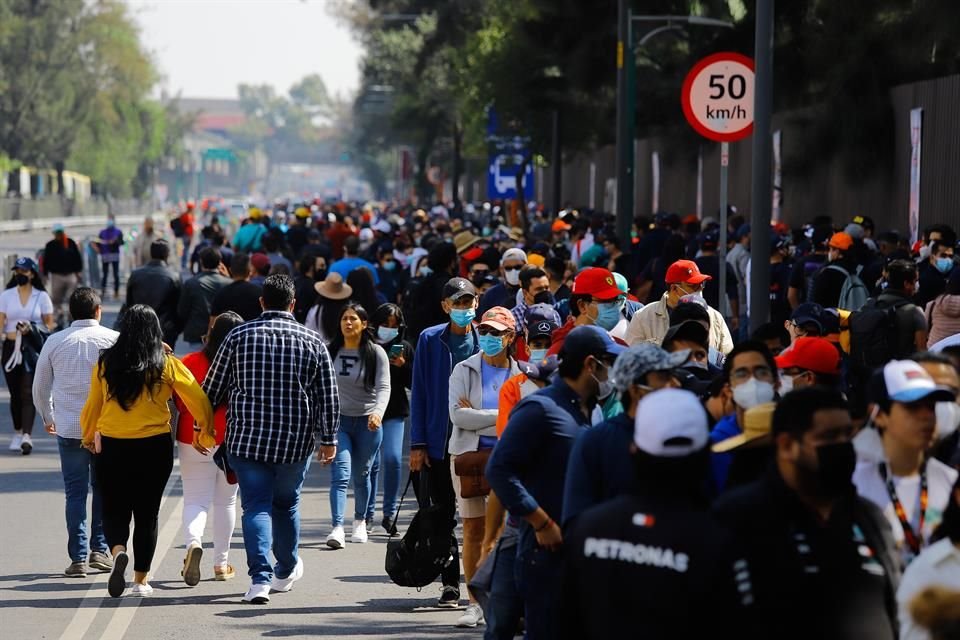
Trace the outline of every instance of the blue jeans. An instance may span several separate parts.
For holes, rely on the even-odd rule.
[[[67,438],[57,437],[66,498],[65,513],[68,537],[68,554],[72,562],[86,562],[88,541],[87,524],[87,505],[88,486],[92,487],[93,493],[92,503],[91,534],[88,547],[92,551],[107,552],[108,548],[102,524],[102,503],[93,462],[93,455],[86,449],[82,447],[80,439]]]
[[[287,578],[297,564],[300,527],[299,505],[301,489],[312,456],[293,463],[270,463],[257,461],[229,454],[229,463],[237,474],[242,506],[242,527],[248,566],[248,573],[253,584],[269,584],[272,576]],[[271,548],[276,560],[276,567],[271,567],[269,560]]]
[[[355,501],[355,509],[354,520],[365,520],[370,500],[371,490],[370,473],[383,437],[383,427],[374,431],[368,430],[368,416],[351,416],[341,415],[338,436],[337,452],[332,467],[330,499],[333,527],[343,526],[348,484],[352,478]]]
[[[517,589],[524,602],[525,639],[530,640],[551,639],[559,636],[558,621],[556,604],[561,601],[562,565],[561,555],[538,546],[525,547],[520,542],[516,559],[515,574]]]
[[[511,640],[515,636],[519,621],[524,612],[524,603],[517,590],[515,571],[517,559],[517,540],[513,541],[514,545],[506,548],[502,547],[503,539],[499,543],[493,571],[492,582],[485,611],[486,627],[483,640]]]
[[[375,518],[376,504],[376,498],[381,467],[383,471],[383,516],[391,521],[395,520],[403,476],[402,462],[405,418],[397,417],[384,420],[381,430],[383,434],[379,455],[375,457],[370,473],[371,485],[371,490],[369,502],[366,514],[366,520],[371,521]]]

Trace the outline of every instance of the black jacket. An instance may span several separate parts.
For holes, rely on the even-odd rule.
[[[410,408],[408,392],[412,384],[412,377],[414,349],[410,343],[403,339],[399,339],[389,343],[381,345],[389,355],[392,346],[396,344],[402,345],[405,364],[401,367],[390,365],[389,369],[390,375],[391,391],[388,403],[383,418],[386,419],[410,416]]]
[[[219,290],[231,283],[230,279],[214,271],[203,271],[184,283],[179,298],[177,310],[180,325],[183,329],[183,338],[189,343],[199,343],[208,330],[211,306],[214,298]]]
[[[654,639],[715,638],[725,636],[751,638],[746,622],[753,598],[747,566],[736,556],[734,541],[710,513],[708,504],[687,496],[667,494],[660,496],[623,495],[583,511],[569,526],[564,537],[565,566],[563,580],[563,597],[558,609],[564,638],[608,640],[619,637]]]
[[[44,275],[54,274],[65,275],[83,272],[82,256],[75,241],[68,238],[66,248],[60,241],[52,240],[46,244],[44,251],[43,266]]]
[[[889,525],[878,507],[856,495],[851,484],[849,495],[836,505],[828,521],[823,524],[799,499],[796,493],[787,487],[776,467],[772,467],[760,480],[725,493],[713,506],[717,519],[733,532],[750,568],[756,607],[755,620],[762,638],[810,638],[892,640],[897,637],[897,608],[895,595],[900,577],[899,561]]]
[[[165,342],[173,348],[182,326],[178,316],[178,304],[181,292],[181,280],[179,275],[160,260],[151,260],[148,264],[133,271],[128,282],[125,308],[137,304],[149,305],[158,314]]]

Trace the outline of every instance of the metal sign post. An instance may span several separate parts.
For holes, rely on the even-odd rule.
[[[718,299],[720,303],[721,311],[726,318],[732,315],[726,296],[726,284],[727,274],[726,263],[728,224],[728,177],[729,155],[729,142],[722,142],[720,150],[720,228],[718,246]]]

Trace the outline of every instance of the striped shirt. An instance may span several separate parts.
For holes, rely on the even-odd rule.
[[[333,365],[326,347],[317,333],[296,322],[292,314],[281,311],[265,311],[260,317],[237,327],[228,334],[212,363],[203,386],[214,408],[224,403],[228,405],[226,443],[229,454],[262,462],[289,463],[303,460],[314,451],[317,437],[322,445],[335,445],[339,422],[339,399]]]
[[[69,328],[51,335],[43,346],[37,362],[32,392],[34,403],[45,424],[55,424],[58,435],[64,438],[81,439],[80,415],[90,391],[92,371],[98,360],[101,351],[112,346],[119,335],[116,331],[102,326],[94,319],[74,321]]]

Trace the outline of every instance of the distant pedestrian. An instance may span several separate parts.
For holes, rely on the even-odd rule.
[[[54,224],[53,229],[54,238],[46,244],[43,257],[43,275],[49,278],[50,294],[54,307],[55,319],[58,326],[66,326],[68,321],[64,312],[64,306],[70,298],[73,292],[82,281],[83,261],[81,253],[75,241],[67,236],[63,224]]]
[[[47,431],[57,439],[66,498],[67,549],[71,562],[63,574],[69,577],[84,577],[88,567],[109,571],[113,566],[103,528],[101,491],[95,468],[93,454],[82,446],[80,416],[89,393],[92,372],[101,352],[115,344],[118,332],[100,325],[102,310],[100,297],[93,288],[79,287],[72,293],[69,303],[70,313],[74,320],[68,328],[51,336],[44,345],[38,358],[33,386],[33,400]],[[88,528],[87,509],[88,489],[92,489],[92,511]]]
[[[168,266],[171,247],[167,241],[162,239],[154,242],[150,247],[151,261],[145,266],[133,271],[128,281],[125,307],[121,311],[121,316],[126,309],[138,304],[144,304],[152,308],[157,315],[161,324],[164,342],[173,350],[181,328],[177,310],[182,287],[180,275]]]
[[[107,219],[106,227],[99,232],[96,247],[101,259],[102,273],[102,280],[101,284],[102,296],[106,297],[109,272],[112,268],[114,277],[114,285],[113,289],[114,299],[119,299],[120,278],[119,273],[120,249],[124,242],[123,233],[116,225],[112,216]]]
[[[144,220],[142,228],[134,241],[134,267],[140,267],[144,266],[151,260],[150,251],[150,247],[154,241],[164,238],[163,230],[155,227],[153,216],[147,216]]]
[[[293,279],[283,275],[272,275],[265,280],[261,302],[264,313],[231,332],[218,351],[203,386],[214,406],[229,405],[226,443],[230,465],[236,473],[242,497],[244,541],[252,584],[242,601],[257,604],[269,603],[271,590],[287,592],[304,573],[303,559],[298,556],[300,491],[316,444],[320,440],[319,462],[329,465],[335,457],[340,405],[333,364],[319,335],[296,322],[293,316],[294,294]],[[269,560],[271,550],[277,563],[272,567]]]
[[[262,310],[259,301],[262,289],[249,281],[251,274],[250,258],[247,254],[240,252],[235,252],[230,262],[229,273],[232,281],[217,291],[210,305],[210,314],[213,318],[229,311],[237,313],[246,321],[258,318]]]
[[[221,261],[221,254],[216,248],[208,247],[201,251],[200,256],[201,272],[183,284],[177,307],[179,323],[183,328],[183,339],[195,350],[200,348],[202,338],[207,334],[212,303],[219,290],[230,284],[231,280],[225,274],[226,270]]]
[[[0,324],[3,328],[5,338],[2,348],[2,361],[4,375],[10,395],[10,408],[14,429],[14,435],[8,449],[27,455],[32,451],[32,432],[36,414],[32,394],[35,365],[47,332],[54,328],[53,305],[41,282],[36,263],[27,256],[16,259],[13,275],[0,297]]]
[[[209,402],[192,374],[179,360],[165,352],[159,320],[152,309],[144,305],[133,305],[120,317],[119,335],[115,344],[102,352],[92,375],[89,394],[80,416],[83,446],[95,454],[96,473],[101,484],[104,532],[113,557],[113,569],[108,582],[108,593],[117,598],[125,591],[131,516],[135,524],[133,535],[134,567],[133,595],[148,596],[153,590],[148,580],[157,541],[158,516],[163,493],[173,466],[173,451],[170,435],[170,413],[168,403],[174,391],[180,396],[202,429],[212,432],[213,412]]]
[[[200,562],[202,555],[202,540],[211,507],[214,521],[214,576],[219,582],[235,578],[235,570],[228,562],[228,554],[236,520],[236,501],[238,486],[228,482],[226,475],[213,460],[213,455],[223,443],[226,429],[226,405],[219,406],[214,413],[214,446],[210,448],[209,455],[203,455],[193,447],[196,431],[199,427],[182,398],[178,395],[174,398],[179,414],[177,430],[177,443],[184,497],[182,521],[186,552],[182,574],[187,585],[194,586],[200,581]],[[244,321],[234,312],[227,312],[216,318],[205,336],[204,349],[185,355],[183,363],[201,384],[206,377],[211,363],[228,333]]]

